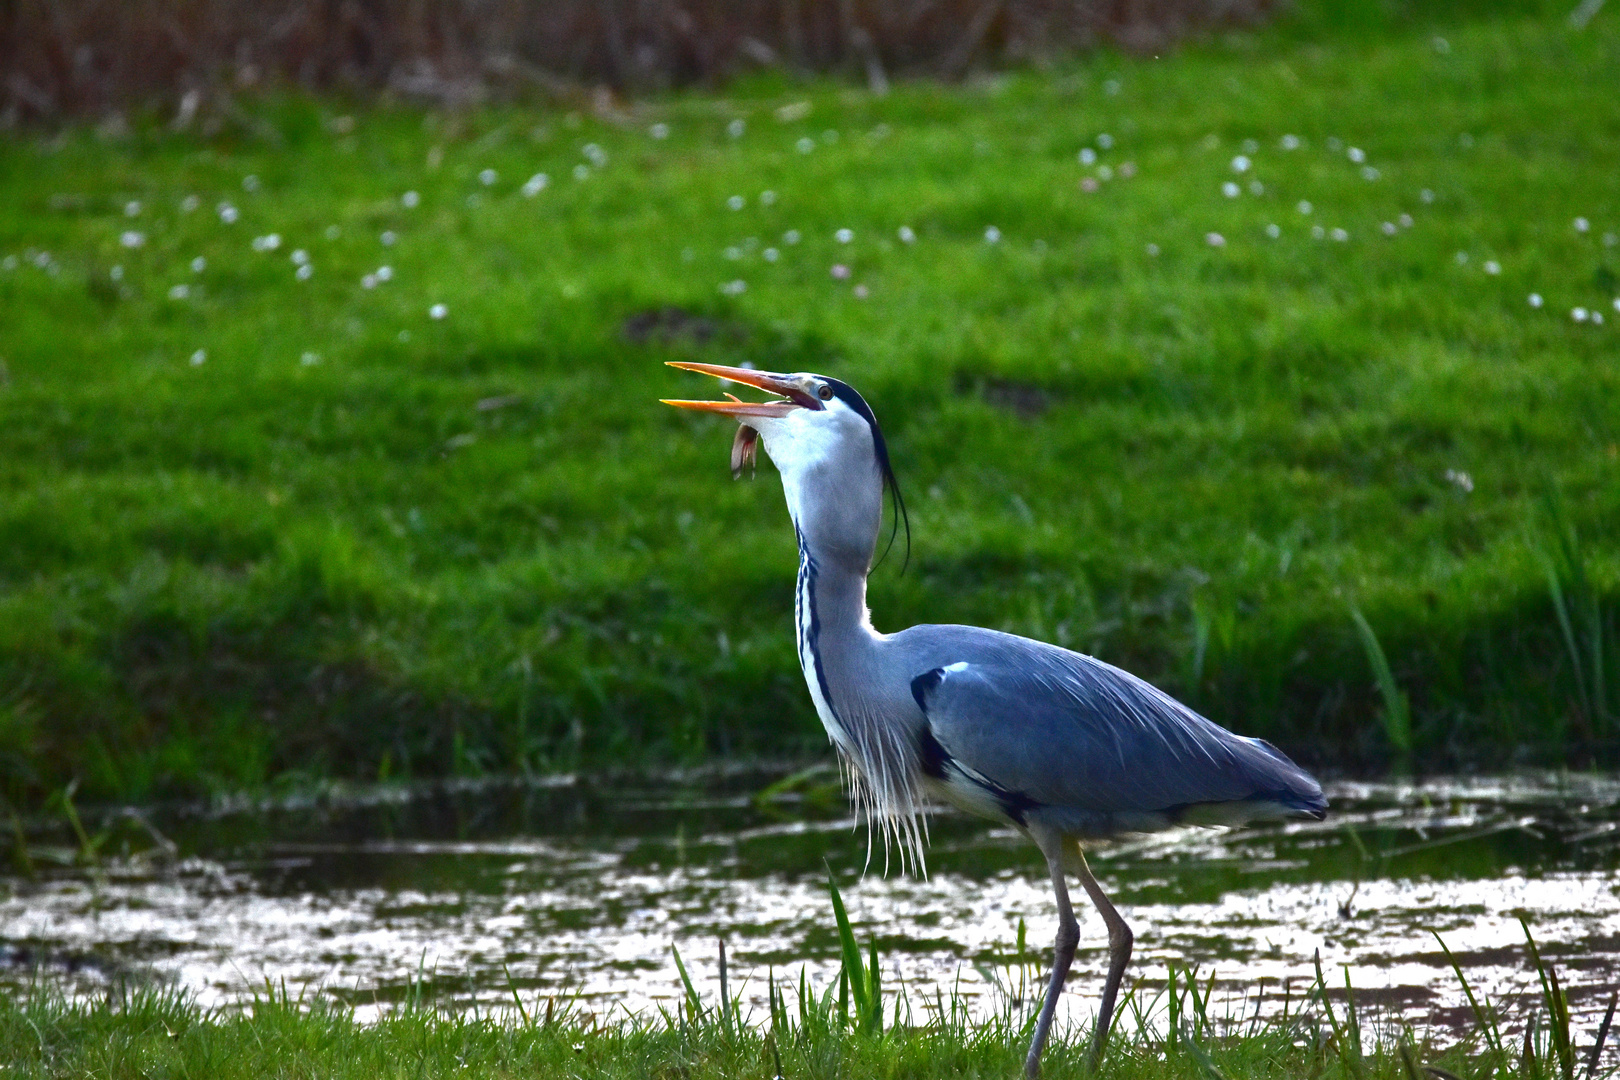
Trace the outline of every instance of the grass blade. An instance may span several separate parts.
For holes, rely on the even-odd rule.
[[[1500,1032],[1494,1020],[1488,1016],[1479,1003],[1459,964],[1443,940],[1437,932],[1432,932],[1454,970],[1464,991],[1465,995],[1485,1037],[1496,1057],[1497,1069],[1505,1069],[1508,1060],[1502,1045]]]
[[[828,883],[841,947],[844,980],[841,985],[840,998],[844,997],[845,987],[854,1007],[857,1025],[863,1030],[876,1034],[881,1031],[881,1000],[874,1001],[872,993],[877,976],[869,972],[863,961],[839,890],[829,869]],[[875,965],[876,955],[874,943],[872,956]]]
[[[1404,692],[1399,689],[1380,643],[1374,631],[1357,606],[1351,603],[1349,610],[1375,678],[1384,705],[1383,720],[1386,736],[1393,748],[1404,756],[1412,750],[1411,720],[1409,702]]]
[[[686,1003],[689,1021],[693,1023],[700,1021],[705,1011],[698,995],[681,958],[677,947],[672,943],[672,952],[677,969],[686,994]]]

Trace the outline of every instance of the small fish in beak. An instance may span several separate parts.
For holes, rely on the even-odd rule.
[[[731,449],[731,469],[734,479],[740,479],[745,467],[751,478],[755,475],[759,432],[746,424],[739,424]]]

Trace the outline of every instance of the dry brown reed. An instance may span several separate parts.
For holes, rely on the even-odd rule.
[[[412,98],[455,107],[532,93],[569,96],[592,90],[605,103],[622,94],[690,84],[716,84],[751,67],[846,74],[881,92],[892,77],[960,77],[978,67],[1034,62],[1108,42],[1136,51],[1156,49],[1198,28],[1254,22],[1285,0],[0,0],[0,118],[8,122],[160,109],[181,127],[228,106],[232,96],[273,86]]]

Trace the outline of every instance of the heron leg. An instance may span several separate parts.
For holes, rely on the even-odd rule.
[[[1036,1080],[1040,1072],[1040,1057],[1049,1036],[1058,1000],[1072,964],[1079,937],[1079,927],[1070,902],[1065,875],[1064,844],[1073,844],[1057,833],[1036,832],[1032,829],[1032,835],[1047,860],[1058,908],[1059,924],[1055,942],[1052,974],[1025,1063],[1026,1080]]]
[[[1100,1003],[1091,1055],[1091,1066],[1094,1071],[1098,1064],[1107,1038],[1119,988],[1132,951],[1134,938],[1131,930],[1119,914],[1090,871],[1083,854],[1076,845],[1077,861],[1077,876],[1104,920],[1109,934],[1110,963]]]

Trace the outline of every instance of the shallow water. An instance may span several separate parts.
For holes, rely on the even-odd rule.
[[[178,844],[179,858],[108,858],[95,870],[39,868],[36,878],[0,877],[0,986],[43,976],[91,993],[113,981],[158,980],[186,987],[206,1004],[232,1004],[268,983],[352,1002],[365,1019],[403,998],[414,979],[439,1004],[499,1009],[565,995],[596,1015],[648,1014],[679,999],[672,942],[707,997],[717,987],[716,938],[728,942],[733,986],[762,1013],[767,969],[796,983],[801,967],[818,987],[837,976],[837,946],[826,888],[827,867],[836,872],[859,937],[877,936],[888,987],[903,986],[919,1023],[939,990],[956,990],[981,1012],[1004,1006],[992,979],[1018,984],[1017,923],[1027,921],[1030,965],[1048,948],[1056,916],[1040,857],[1019,835],[951,815],[934,818],[927,880],[883,873],[880,850],[863,878],[866,843],[823,776],[790,799],[755,798],[776,776],[747,770],[632,782],[576,778],[377,791],[164,815],[154,822]],[[1331,984],[1342,984],[1347,965],[1360,1002],[1416,1022],[1461,1023],[1464,997],[1431,931],[1441,934],[1477,989],[1499,1003],[1540,990],[1523,948],[1522,914],[1569,988],[1573,1012],[1588,1044],[1620,974],[1620,781],[1605,777],[1538,774],[1328,785],[1334,811],[1326,822],[1226,832],[1188,830],[1096,850],[1090,863],[1137,934],[1132,974],[1162,985],[1168,961],[1216,974],[1218,1007],[1267,1012],[1310,980],[1318,951]],[[1082,942],[1064,1008],[1073,1022],[1091,1014],[1105,948],[1099,918],[1082,905]]]

